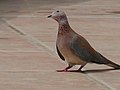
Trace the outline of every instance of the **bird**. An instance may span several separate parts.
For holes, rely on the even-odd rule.
[[[58,22],[58,32],[57,36],[56,45],[57,52],[59,56],[63,61],[67,62],[68,66],[65,69],[57,70],[59,72],[67,72],[71,71],[69,69],[76,65],[80,65],[80,68],[77,70],[75,71],[82,72],[82,68],[88,63],[90,63],[103,64],[114,68],[115,69],[120,69],[120,65],[113,62],[108,59],[101,54],[93,48],[90,44],[85,38],[74,31],[71,27],[69,23],[66,15],[63,11],[57,10],[53,11],[48,17],[49,18],[51,18]]]

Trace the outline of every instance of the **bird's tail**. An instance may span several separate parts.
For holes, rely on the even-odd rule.
[[[107,62],[107,65],[116,69],[120,69],[120,65],[117,64],[111,61],[110,60],[108,64]]]
[[[116,69],[120,69],[120,65],[117,64],[109,60],[102,55],[100,54],[99,53],[101,60],[102,63],[100,64],[104,64],[108,66],[112,67]]]

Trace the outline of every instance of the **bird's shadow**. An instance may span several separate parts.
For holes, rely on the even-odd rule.
[[[96,73],[107,72],[113,70],[119,70],[117,69],[95,69],[93,70],[86,70],[78,72],[79,71],[73,70],[68,71],[70,72],[74,72],[87,74],[88,73]]]

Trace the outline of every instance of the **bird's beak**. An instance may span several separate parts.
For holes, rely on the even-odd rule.
[[[52,15],[49,15],[48,18],[52,17]]]

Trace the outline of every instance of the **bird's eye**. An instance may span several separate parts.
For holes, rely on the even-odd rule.
[[[57,12],[59,12],[58,10]]]

